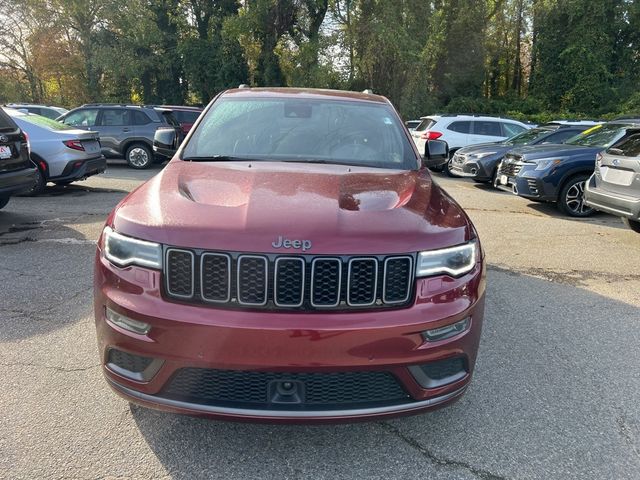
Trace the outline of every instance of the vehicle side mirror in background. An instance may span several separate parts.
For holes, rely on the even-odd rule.
[[[436,167],[445,164],[449,159],[449,148],[447,142],[440,140],[427,140],[425,147],[425,154],[423,162],[423,165],[427,167]]]

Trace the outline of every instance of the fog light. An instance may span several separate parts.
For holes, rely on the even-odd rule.
[[[422,332],[423,339],[429,341],[437,341],[449,338],[467,330],[469,328],[471,321],[470,317],[467,318],[452,324],[434,329],[427,330]]]
[[[124,329],[132,332],[138,334],[146,335],[150,330],[151,326],[147,323],[132,319],[120,314],[109,308],[105,306],[106,312],[106,317],[108,321]]]

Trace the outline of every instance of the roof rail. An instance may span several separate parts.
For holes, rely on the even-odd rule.
[[[239,89],[248,89],[251,87],[248,85],[243,83],[238,86]]]
[[[368,88],[362,91],[362,93],[367,94],[372,94],[374,93],[372,89]]]

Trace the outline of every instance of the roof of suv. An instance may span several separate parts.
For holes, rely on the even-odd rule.
[[[459,120],[468,120],[491,121],[510,121],[524,124],[525,123],[515,119],[506,117],[493,116],[476,114],[434,114],[436,115],[431,115],[420,117],[421,120],[428,119],[432,119],[436,121],[440,121],[444,119]]]
[[[254,96],[280,98],[285,97],[310,99],[319,97],[330,98],[337,100],[350,100],[365,101],[389,104],[388,99],[382,96],[370,93],[325,89],[299,88],[275,87],[261,87],[255,88],[243,87],[229,90],[222,93],[222,96],[229,96],[250,97]]]

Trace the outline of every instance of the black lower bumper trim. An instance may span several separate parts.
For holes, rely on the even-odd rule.
[[[117,391],[132,399],[145,403],[188,411],[195,413],[244,417],[283,419],[288,418],[297,418],[303,420],[320,419],[325,418],[329,419],[352,418],[352,417],[407,413],[436,406],[451,400],[463,394],[467,386],[461,388],[450,393],[429,399],[396,405],[367,408],[341,409],[316,411],[284,410],[265,410],[204,405],[168,399],[142,393],[119,384],[107,377],[109,384]]]

